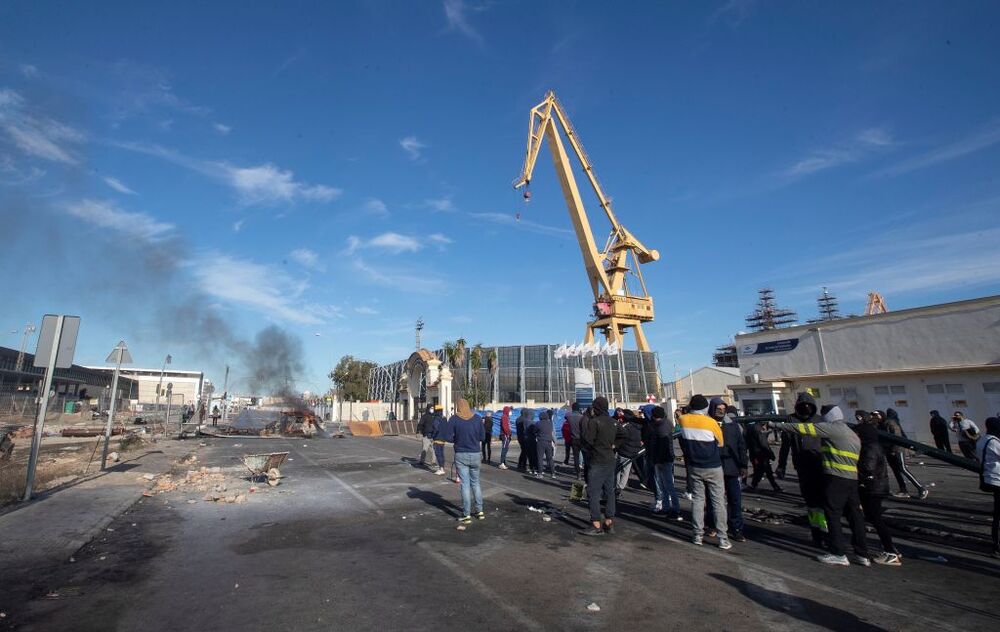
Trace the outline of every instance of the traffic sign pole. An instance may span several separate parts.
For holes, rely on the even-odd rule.
[[[41,437],[44,426],[44,418],[46,413],[53,376],[56,367],[65,317],[61,315],[57,317],[55,328],[54,339],[51,348],[43,382],[43,390],[35,424],[28,466],[25,491],[23,500],[28,501],[31,497],[40,446]]]
[[[113,428],[113,422],[116,410],[116,396],[123,353],[119,349],[118,352],[118,360],[113,374],[113,378],[111,390],[111,401],[109,406],[108,417],[105,432],[105,439],[102,456],[101,469],[106,469],[107,460]]]

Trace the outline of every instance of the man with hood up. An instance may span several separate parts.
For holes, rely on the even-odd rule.
[[[949,430],[947,421],[941,416],[938,410],[930,410],[930,429],[936,445],[937,449],[952,453],[950,441]]]
[[[587,454],[587,488],[592,528],[582,531],[581,535],[600,536],[613,533],[613,520],[616,510],[615,483],[616,459],[616,450],[620,447],[623,437],[616,422],[609,416],[607,399],[600,395],[593,402],[593,417],[584,425],[582,438]],[[602,521],[601,506],[602,497],[606,503]]]
[[[421,416],[416,427],[416,432],[421,438],[421,451],[419,461],[420,465],[433,470],[437,469],[434,463],[435,458],[433,448],[434,422],[433,405],[429,404],[426,410]]]
[[[871,565],[865,538],[866,534],[863,515],[861,511],[858,484],[858,463],[861,444],[857,434],[843,422],[843,414],[838,406],[825,407],[821,418],[815,418],[815,401],[807,393],[803,393],[796,404],[796,414],[799,418],[811,408],[810,421],[772,423],[775,428],[792,432],[801,437],[818,439],[821,443],[821,464],[824,489],[822,490],[823,508],[829,532],[829,553],[817,556],[817,560],[828,565],[848,566],[853,563],[865,566]],[[854,554],[849,557],[845,554],[844,540],[841,523],[845,515],[851,527]]]
[[[519,471],[524,471],[528,463],[527,433],[528,429],[529,415],[528,409],[522,408],[515,422],[516,438],[520,449],[517,467]]]
[[[883,519],[883,501],[890,493],[886,455],[880,444],[876,421],[865,411],[857,411],[856,416],[858,423],[854,429],[861,443],[858,470],[859,493],[865,519],[876,529],[884,551],[872,559],[878,564],[892,566],[901,566],[901,556],[892,539],[891,533]]]
[[[907,479],[916,487],[918,498],[923,499],[929,495],[929,491],[924,487],[906,467],[904,449],[898,445],[885,443],[883,447],[886,455],[888,465],[894,475],[900,490],[896,497],[909,497],[906,486]],[[897,412],[892,408],[887,408],[884,420],[880,429],[900,438],[905,436],[899,421]]]
[[[688,476],[693,482],[693,501],[692,510],[693,544],[701,546],[703,542],[706,500],[711,502],[715,529],[718,536],[718,548],[729,551],[732,547],[727,535],[727,516],[721,450],[725,445],[723,433],[718,423],[709,416],[709,402],[701,393],[692,397],[688,407],[690,412],[678,418],[681,429],[680,442],[686,461],[690,463]]]
[[[542,477],[543,470],[547,470],[550,477],[555,479],[554,460],[554,428],[551,411],[541,411],[539,421],[531,427],[533,432],[536,445],[536,460],[538,464],[535,476]]]
[[[501,451],[500,458],[499,469],[508,469],[506,465],[506,459],[512,436],[510,418],[511,407],[505,406],[501,417],[500,426]]]
[[[828,530],[827,521],[823,510],[824,502],[823,459],[821,450],[822,444],[817,436],[802,435],[789,432],[792,455],[792,461],[798,475],[800,491],[807,508],[807,516],[814,545],[822,549]],[[792,417],[798,423],[814,423],[819,420],[817,414],[818,408],[813,397],[805,391],[798,396]],[[776,423],[772,425],[781,429]]]
[[[454,460],[461,483],[461,495],[463,507],[463,514],[459,519],[460,524],[470,524],[472,520],[472,502],[474,496],[476,517],[479,521],[485,519],[480,481],[481,453],[481,445],[486,433],[482,419],[472,411],[467,399],[459,399],[456,404],[456,413],[448,420],[446,441],[453,443],[455,453]]]
[[[742,516],[741,480],[746,476],[749,461],[747,446],[742,427],[728,413],[728,405],[719,397],[713,397],[709,403],[709,414],[721,427],[725,445],[720,449],[723,471],[729,533],[729,537],[736,542],[743,542],[747,539],[743,535],[744,522]]]

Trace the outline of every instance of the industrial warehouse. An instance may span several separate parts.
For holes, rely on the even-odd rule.
[[[741,408],[749,414],[789,414],[797,394],[808,390],[820,404],[839,405],[847,415],[855,410],[896,410],[905,433],[912,438],[930,443],[929,423],[931,409],[949,418],[958,410],[970,419],[981,420],[1000,414],[1000,295],[983,298],[767,330],[735,337],[742,380],[730,386]]]

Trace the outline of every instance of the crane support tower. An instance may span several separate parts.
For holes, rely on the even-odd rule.
[[[609,343],[616,343],[622,349],[624,333],[633,328],[638,351],[650,351],[641,324],[654,319],[653,298],[649,295],[639,265],[659,260],[658,250],[647,248],[619,222],[598,180],[580,139],[554,92],[549,91],[542,102],[533,108],[530,113],[526,155],[521,174],[514,182],[514,189],[524,188],[524,199],[530,199],[529,187],[543,139],[547,140],[580,247],[594,297],[594,318],[586,325],[585,342],[593,343],[595,330],[602,332]],[[598,250],[566,149],[558,131],[561,127],[612,227],[603,250]],[[638,282],[630,287],[628,282],[631,275]]]
[[[868,293],[868,301],[866,306],[865,315],[868,316],[887,313],[889,311],[882,295],[878,291],[873,291]]]

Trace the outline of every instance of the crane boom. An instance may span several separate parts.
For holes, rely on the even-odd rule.
[[[531,198],[528,190],[544,137],[549,146],[581,251],[595,301],[595,319],[588,324],[585,340],[592,343],[594,330],[603,330],[609,342],[621,344],[624,332],[630,328],[634,329],[639,350],[649,351],[640,323],[653,321],[653,298],[648,294],[639,265],[658,260],[660,253],[645,246],[619,222],[612,208],[611,200],[606,196],[580,139],[553,91],[549,91],[542,102],[530,111],[526,154],[520,175],[514,182],[514,189],[525,188],[525,199]],[[559,126],[563,131],[612,227],[604,249],[598,251],[568,154],[559,133]],[[640,284],[637,293],[631,292],[627,282],[629,274],[634,274]]]

